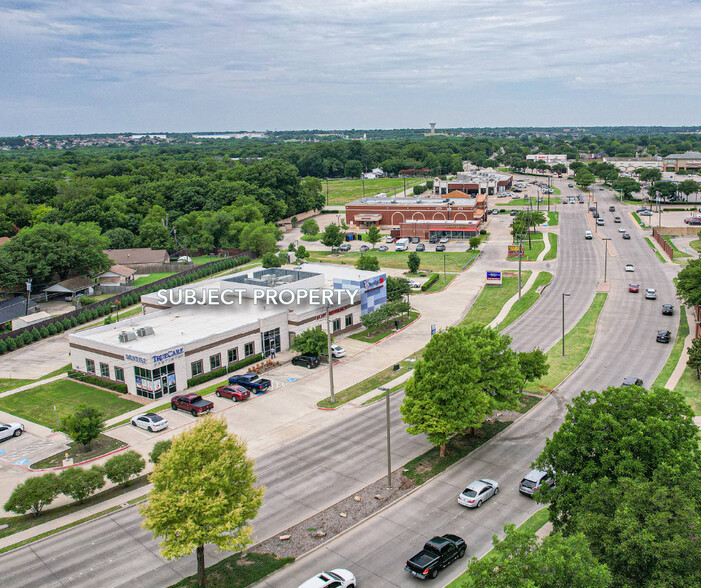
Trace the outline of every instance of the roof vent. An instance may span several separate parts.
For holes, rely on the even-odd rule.
[[[136,334],[140,337],[144,337],[150,335],[154,335],[154,331],[152,327],[150,326],[145,326],[137,329]]]
[[[119,334],[118,338],[120,343],[125,343],[136,340],[137,336],[135,332],[129,332],[123,331]]]

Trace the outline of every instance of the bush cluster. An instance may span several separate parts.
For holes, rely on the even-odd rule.
[[[225,375],[259,361],[262,359],[262,354],[256,354],[233,364],[227,367],[222,367],[194,377],[187,380],[187,388],[191,387]]]
[[[428,290],[439,278],[439,274],[435,273],[434,272],[422,286],[421,289],[424,292]]]

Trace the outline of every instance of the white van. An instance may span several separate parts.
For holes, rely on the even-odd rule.
[[[589,240],[594,238],[593,237],[592,233],[590,230],[586,230],[585,233],[585,239]]]
[[[395,243],[395,251],[407,251],[409,246],[410,240],[409,238],[399,238]]]

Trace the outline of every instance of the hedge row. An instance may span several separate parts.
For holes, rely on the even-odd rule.
[[[230,365],[228,367],[222,367],[194,377],[187,381],[187,387],[189,388],[202,383],[218,378],[254,363],[259,362],[262,358],[262,354],[257,354]]]
[[[426,282],[422,285],[421,290],[425,292],[426,291],[439,279],[439,274],[435,273],[430,276]]]
[[[62,319],[58,318],[47,324],[26,330],[14,337],[0,339],[0,354],[13,351],[27,345],[106,315],[110,315],[113,306],[118,302],[119,308],[123,309],[138,303],[142,295],[163,289],[169,289],[189,283],[251,261],[249,256],[243,255],[213,263],[195,271],[183,273],[154,283],[103,302],[88,306],[76,314]]]
[[[115,391],[124,394],[128,392],[126,384],[101,379],[101,378],[83,372],[79,372],[72,370],[68,370],[68,377],[81,382],[90,384]]]

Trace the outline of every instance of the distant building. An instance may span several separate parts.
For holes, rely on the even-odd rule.
[[[52,316],[48,313],[43,311],[38,311],[17,318],[12,321],[12,330],[16,330],[22,328],[30,326],[33,324],[49,319]]]
[[[509,174],[500,173],[492,171],[478,171],[476,172],[458,172],[456,178],[451,180],[442,180],[439,178],[434,178],[433,192],[437,195],[446,195],[450,192],[457,191],[463,192],[468,195],[475,195],[480,194],[493,195],[510,189],[513,181],[513,176]]]
[[[682,154],[673,154],[667,155],[664,159],[665,170],[668,170],[672,167],[675,172],[681,169],[687,170],[688,169],[701,169],[701,153],[692,151],[689,151]]]
[[[27,302],[25,296],[16,296],[14,297],[0,301],[0,327],[4,327],[9,324],[14,320],[27,314]],[[39,311],[39,307],[36,303],[30,300],[29,305],[30,313]]]
[[[386,175],[382,169],[383,168],[374,168],[371,172],[367,172],[362,174],[362,179],[373,179],[382,178],[386,177]]]
[[[72,298],[79,294],[83,294],[92,295],[94,291],[93,289],[94,283],[90,278],[77,277],[61,281],[46,288],[45,291],[47,294],[62,295]]]
[[[548,164],[555,164],[560,163],[567,164],[567,155],[563,154],[547,154],[539,153],[537,154],[532,154],[526,155],[526,160],[530,161],[534,161],[538,162],[541,161]]]
[[[160,134],[148,133],[146,134],[134,134],[130,135],[130,139],[134,140],[149,139],[167,139],[167,134]]]
[[[137,270],[141,267],[150,265],[170,263],[169,253],[165,250],[155,250],[148,248],[130,248],[128,249],[111,249],[102,251],[117,265],[120,265]]]
[[[111,286],[128,286],[133,283],[136,270],[122,265],[112,265],[110,269],[98,276],[100,286],[104,288],[108,288]]]
[[[640,168],[651,169],[659,169],[663,171],[664,163],[661,157],[634,158],[616,157],[603,157],[601,161],[612,164],[623,173],[631,173]]]

